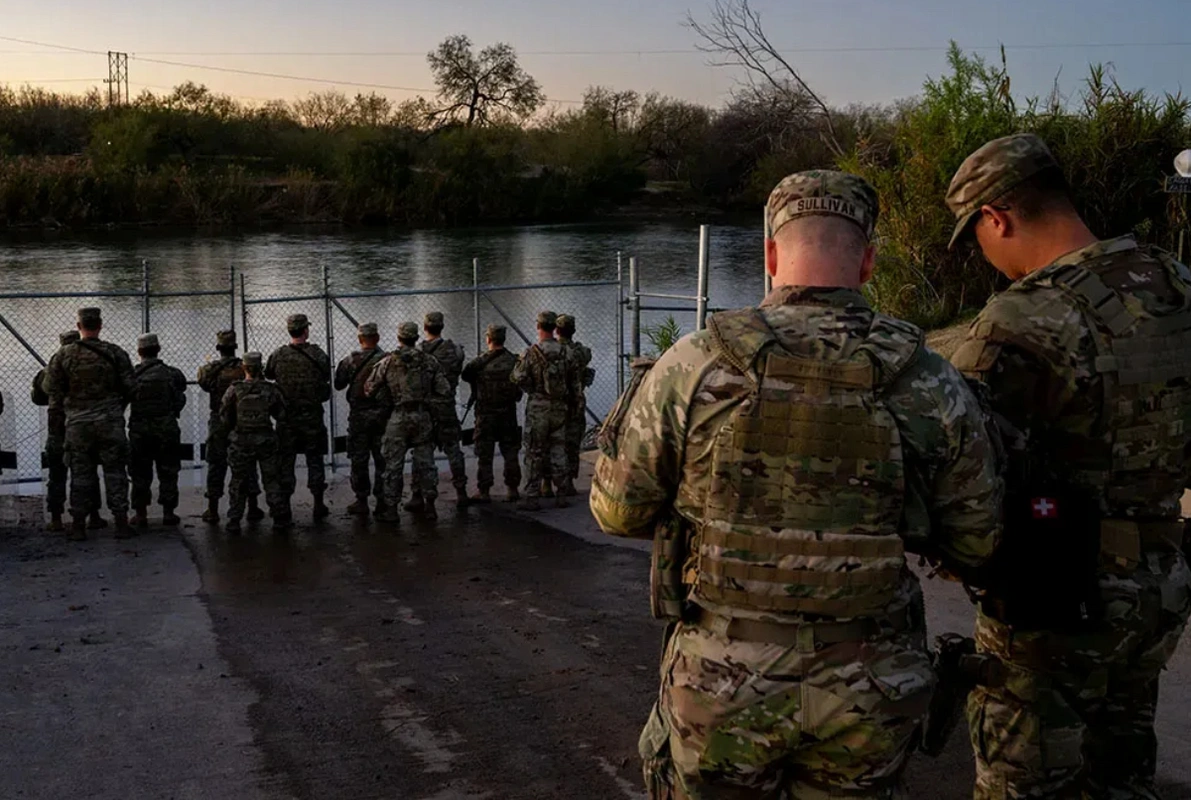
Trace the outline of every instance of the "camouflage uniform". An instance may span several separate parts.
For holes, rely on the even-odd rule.
[[[527,395],[524,438],[526,483],[526,496],[532,502],[541,496],[543,481],[549,481],[560,490],[568,478],[565,445],[566,425],[575,396],[574,375],[562,345],[553,338],[535,343],[519,358],[510,379]],[[555,324],[557,316],[552,312],[543,312],[538,319],[539,323]]]
[[[1191,442],[1191,272],[1164,253],[1141,248],[1129,237],[1094,243],[1028,275],[988,303],[952,360],[964,372],[984,380],[1012,438],[1007,484],[1004,583],[983,598],[976,628],[977,646],[1007,664],[1006,685],[979,687],[969,698],[969,720],[977,764],[976,798],[1063,797],[1153,798],[1157,743],[1153,727],[1159,674],[1174,651],[1191,610],[1191,576],[1181,550],[1180,498],[1191,477],[1186,454]],[[968,159],[954,178],[947,201],[958,218],[956,240],[965,233],[980,208],[1054,163],[1045,145],[1034,136],[1017,136],[991,142]]]
[[[776,287],[759,308],[714,315],[707,330],[684,337],[655,363],[634,368],[634,380],[602,428],[590,508],[603,531],[655,540],[651,582],[654,614],[673,621],[662,664],[660,695],[640,742],[649,792],[653,798],[892,798],[936,681],[926,648],[922,590],[906,564],[905,551],[921,552],[960,572],[982,566],[996,546],[1001,485],[982,410],[958,372],[922,344],[921,332],[912,325],[874,313],[857,289]],[[768,203],[772,231],[802,214],[837,214],[859,223],[870,236],[877,209],[875,192],[861,179],[835,172],[792,175],[780,184]]]
[[[288,496],[292,496],[296,488],[295,466],[297,454],[304,454],[307,470],[307,485],[319,506],[326,489],[326,478],[323,459],[327,452],[328,434],[324,419],[323,406],[331,397],[331,367],[328,355],[317,345],[308,342],[301,344],[287,344],[274,351],[267,360],[264,377],[276,383],[286,400],[286,421],[278,424],[281,479]],[[296,314],[287,318],[287,328],[291,333],[299,333],[309,327],[306,315]]]
[[[217,505],[217,501],[223,496],[228,472],[228,454],[230,431],[223,426],[220,413],[222,399],[232,384],[243,377],[242,360],[231,354],[205,364],[198,370],[197,381],[201,389],[209,395],[210,411],[206,444],[206,462],[207,468],[205,497]],[[234,349],[237,345],[235,330],[226,330],[217,333],[217,346]],[[248,494],[253,499],[261,493],[255,470],[250,475]]]
[[[467,499],[467,476],[464,456],[460,445],[461,427],[457,411],[457,387],[464,364],[465,354],[462,347],[447,339],[425,339],[420,345],[421,350],[437,360],[450,386],[449,396],[434,400],[432,409],[435,423],[435,447],[447,456],[457,497],[461,502]],[[440,328],[443,324],[443,315],[439,312],[431,312],[425,316],[424,326],[436,326]]]
[[[517,356],[502,347],[507,332],[504,327],[492,325],[487,329],[488,337],[501,343],[501,347],[487,352],[468,363],[462,373],[462,379],[471,385],[475,416],[474,449],[478,460],[477,483],[481,497],[486,496],[495,482],[493,469],[494,451],[499,444],[504,466],[503,477],[511,497],[517,495],[521,480],[520,456],[521,432],[518,425],[517,406],[522,396],[521,390],[511,382],[510,377],[517,364]]]
[[[358,501],[366,511],[369,494],[374,493],[379,504],[384,502],[383,476],[385,468],[382,442],[392,408],[383,398],[370,397],[365,394],[366,381],[372,369],[387,354],[382,348],[359,350],[344,358],[337,367],[334,379],[334,388],[338,391],[345,390],[349,406],[347,450],[351,466],[351,487]],[[359,336],[377,336],[377,326],[367,322],[359,327]],[[375,469],[375,481],[370,480],[369,469],[370,457]]]
[[[565,438],[565,448],[569,475],[572,480],[578,479],[583,440],[587,430],[587,419],[585,390],[594,382],[594,371],[590,366],[593,357],[590,348],[573,339],[575,328],[575,319],[569,315],[559,315],[558,320],[559,341],[567,352],[568,360],[575,372],[573,380],[577,391],[576,401],[571,408],[566,427]]]
[[[129,502],[127,469],[129,448],[125,427],[124,410],[135,389],[133,370],[129,355],[116,345],[92,337],[67,345],[57,352],[47,367],[44,388],[51,399],[60,398],[66,413],[65,452],[71,480],[70,509],[77,522],[90,511],[98,490],[97,466],[102,466],[108,507],[118,518],[126,516]],[[80,310],[80,321],[99,323],[99,309],[88,308]]]
[[[132,485],[131,505],[139,512],[151,503],[154,465],[158,476],[158,499],[168,521],[178,504],[178,478],[181,466],[180,450],[181,436],[178,418],[186,403],[186,379],[182,372],[155,357],[143,359],[134,369],[136,387],[131,403],[129,421],[130,462],[129,468]],[[138,350],[160,347],[156,334],[144,334],[138,340]]]
[[[278,429],[285,424],[287,408],[284,396],[276,385],[260,378],[234,382],[221,400],[221,424],[230,432],[229,465],[232,473],[228,519],[233,530],[237,529],[244,512],[250,486],[258,466],[268,505],[276,526],[285,526],[290,520],[290,495],[282,479],[282,455],[278,436],[272,422],[276,420]],[[244,364],[260,369],[262,356],[258,353],[245,353]]]
[[[423,499],[428,513],[433,514],[433,505],[437,497],[438,474],[434,459],[433,419],[431,405],[435,400],[450,396],[450,385],[436,360],[414,347],[402,344],[398,349],[381,360],[366,381],[365,395],[391,403],[393,411],[389,419],[383,443],[386,466],[384,477],[384,494],[391,513],[395,513],[402,496],[406,453],[412,451],[412,483]],[[418,335],[416,323],[406,322],[399,325],[399,339],[415,340]]]
[[[65,440],[66,418],[62,398],[51,397],[44,388],[45,367],[35,375],[31,391],[31,400],[34,405],[47,408],[47,436],[45,444],[45,459],[48,469],[46,492],[47,511],[56,517],[62,515],[66,509],[68,471],[65,456]],[[91,482],[95,491],[88,511],[96,512],[100,509],[102,501],[96,476]],[[80,337],[77,329],[60,334],[60,348],[78,341]]]

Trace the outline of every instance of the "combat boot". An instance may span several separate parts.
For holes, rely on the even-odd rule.
[[[208,508],[202,513],[202,521],[209,523],[218,523],[220,520],[219,499],[215,498],[208,499]]]
[[[375,513],[378,517],[383,514],[386,515],[390,513],[390,505],[382,498],[377,497],[375,504]]]
[[[424,509],[426,504],[423,496],[420,492],[416,492],[411,495],[411,499],[404,504],[404,509],[412,513],[419,513]]]
[[[467,492],[467,488],[466,484],[460,484],[455,486],[457,495],[456,502],[456,508],[466,508],[471,502]]]
[[[130,524],[128,517],[126,513],[113,513],[115,528],[115,539],[130,539],[136,534]]]
[[[555,495],[554,487],[550,481],[541,481],[541,496],[544,498],[553,498]]]
[[[224,529],[228,534],[237,535],[241,532],[241,521],[237,518],[229,518],[225,524]]]
[[[346,509],[346,513],[350,516],[369,516],[369,508],[368,499],[365,495],[364,497],[358,497],[355,502],[351,503]]]
[[[108,522],[100,515],[99,511],[91,511],[88,522],[87,527],[93,530],[100,530],[108,528]]]
[[[246,518],[248,522],[257,522],[263,520],[266,515],[264,510],[260,507],[257,495],[250,495],[248,499],[248,508]]]
[[[325,519],[331,513],[324,500],[324,495],[322,492],[314,493],[313,519],[318,520]]]
[[[51,517],[50,521],[46,526],[46,530],[52,532],[61,532],[65,530],[61,512],[51,512]]]
[[[437,511],[433,502],[427,502],[424,507],[423,511],[421,513],[424,519],[431,522],[437,521],[438,517]]]
[[[490,490],[486,488],[482,488],[471,498],[471,502],[477,504],[488,504],[492,502]]]
[[[518,487],[508,487],[506,499],[506,502],[511,503],[515,503],[520,501],[521,497]]]
[[[541,510],[541,504],[539,498],[535,497],[527,497],[519,505],[520,510],[535,512]]]
[[[84,516],[73,516],[68,538],[72,541],[82,541],[86,540],[87,536],[86,532],[87,528],[86,519]]]
[[[162,525],[169,527],[175,527],[181,524],[181,520],[175,513],[175,509],[171,508],[163,507]]]
[[[144,507],[137,507],[133,516],[129,524],[134,527],[143,529],[148,528],[149,523],[148,522],[147,509]]]
[[[273,523],[272,527],[275,533],[286,533],[293,527],[292,512],[287,510],[273,516]]]
[[[382,506],[379,502],[375,514],[375,518],[378,522],[389,523],[400,523],[400,513],[392,507],[386,504]]]
[[[577,496],[578,493],[572,479],[568,477],[561,484],[558,493],[558,497],[570,497]]]

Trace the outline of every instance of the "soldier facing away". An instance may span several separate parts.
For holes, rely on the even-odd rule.
[[[509,503],[519,500],[521,431],[518,425],[517,407],[523,392],[510,380],[517,363],[517,356],[505,348],[507,333],[505,326],[489,325],[486,332],[488,351],[467,364],[462,373],[462,379],[471,386],[475,417],[474,448],[478,463],[477,476],[478,493],[474,499],[484,504],[491,501],[490,491],[495,482],[493,466],[495,448],[499,445],[503,463],[503,475]]]
[[[572,379],[577,393],[574,404],[570,408],[565,433],[565,448],[567,461],[568,477],[563,486],[563,494],[572,496],[576,494],[574,483],[579,474],[582,445],[587,429],[586,397],[585,390],[593,384],[595,373],[591,367],[592,355],[590,348],[575,340],[576,320],[572,315],[560,314],[557,319],[557,338],[567,353],[568,360],[575,373]]]
[[[859,289],[872,274],[877,196],[862,178],[832,171],[793,174],[780,183],[769,198],[766,264],[775,286],[760,306],[712,316],[708,329],[686,336],[635,377],[604,426],[591,499],[592,511],[603,530],[618,535],[655,539],[652,582],[654,613],[672,623],[663,659],[661,692],[640,742],[647,784],[653,798],[833,797],[892,798],[932,693],[934,677],[926,645],[922,591],[904,553],[919,551],[961,575],[978,568],[993,555],[998,538],[1001,491],[994,448],[978,401],[957,371],[925,345],[917,327],[872,311]]]
[[[242,360],[236,356],[237,338],[234,329],[217,332],[216,347],[219,358],[203,365],[198,372],[197,381],[201,389],[209,395],[210,412],[206,445],[206,495],[208,506],[201,519],[210,523],[219,523],[220,515],[219,507],[228,474],[228,452],[230,431],[223,426],[220,413],[223,397],[234,382],[243,378]],[[256,470],[252,470],[249,477],[247,520],[251,522],[263,519],[264,514],[257,501],[260,491]]]
[[[383,521],[398,521],[397,511],[402,496],[406,453],[412,451],[411,480],[424,502],[419,510],[429,521],[438,518],[434,504],[437,497],[438,474],[434,459],[432,402],[450,395],[450,386],[437,361],[417,348],[418,330],[416,323],[404,321],[398,328],[398,349],[384,357],[372,371],[366,383],[365,395],[391,404],[393,410],[388,422],[384,440],[386,513],[377,517]]]
[[[326,480],[323,459],[327,452],[328,434],[324,419],[323,404],[331,399],[332,383],[330,359],[320,347],[309,342],[309,321],[305,314],[295,314],[287,317],[287,329],[292,342],[277,349],[270,355],[265,368],[265,378],[276,382],[286,399],[286,421],[279,424],[278,434],[281,457],[281,479],[288,496],[292,497],[296,487],[295,463],[298,452],[304,455],[307,471],[307,485],[313,496],[313,515],[316,520],[330,515],[325,503]]]
[[[129,497],[127,472],[129,449],[125,426],[124,409],[132,398],[135,386],[131,360],[124,350],[99,338],[102,328],[101,309],[88,307],[78,310],[79,340],[60,349],[47,367],[43,388],[51,399],[62,403],[66,413],[65,448],[71,483],[69,503],[72,517],[70,539],[85,540],[86,520],[97,492],[97,467],[102,467],[108,506],[116,523],[116,537],[126,538],[132,534],[127,517]]]
[[[251,352],[245,354],[242,364],[243,379],[232,384],[221,400],[221,423],[229,433],[229,464],[232,474],[227,522],[225,528],[230,533],[238,533],[248,494],[258,467],[275,530],[283,531],[292,525],[290,498],[281,477],[282,459],[278,431],[286,422],[286,404],[284,396],[277,386],[264,379],[261,353]]]
[[[365,392],[366,383],[371,371],[387,353],[379,347],[379,335],[376,323],[364,323],[357,328],[360,349],[341,360],[336,369],[333,387],[338,391],[345,390],[349,406],[347,449],[351,467],[350,481],[356,500],[346,511],[354,515],[367,515],[369,511],[368,501],[371,492],[376,494],[376,513],[382,514],[386,512],[383,478],[385,467],[382,442],[392,409],[385,396],[368,396]],[[375,480],[369,479],[370,458],[375,470]]]
[[[421,350],[437,360],[450,387],[449,396],[436,398],[432,404],[435,427],[435,447],[447,456],[457,500],[457,506],[465,506],[468,501],[465,459],[460,445],[461,427],[457,412],[457,388],[465,358],[463,348],[452,341],[441,336],[445,324],[442,312],[430,312],[425,316],[424,323],[425,338],[420,346]],[[415,510],[420,504],[418,490],[415,485],[408,509]]]
[[[1063,175],[1044,142],[1032,135],[1017,135],[989,142],[965,161],[952,180],[946,201],[958,220],[952,243],[973,239],[991,265],[1015,282],[982,311],[952,360],[961,370],[988,383],[993,409],[1005,420],[1008,455],[1005,546],[980,605],[975,637],[980,650],[1000,658],[1013,678],[1003,685],[977,687],[968,708],[977,768],[976,798],[1035,797],[1157,798],[1154,782],[1157,748],[1154,721],[1160,671],[1174,652],[1191,610],[1191,573],[1184,558],[1180,498],[1191,479],[1191,425],[1191,272],[1164,252],[1138,246],[1131,236],[1101,241],[1086,226],[1071,202]]]
[[[141,528],[148,526],[147,507],[152,500],[151,488],[155,466],[158,480],[158,500],[163,510],[163,524],[169,526],[180,525],[180,519],[174,513],[179,501],[178,480],[181,464],[181,435],[178,419],[186,403],[186,381],[184,373],[160,360],[160,344],[157,334],[148,333],[138,337],[137,350],[140,362],[134,369],[135,389],[131,402],[129,422],[130,472],[132,487],[132,507],[137,511],[131,523]]]
[[[567,476],[565,441],[566,426],[571,406],[575,400],[574,374],[562,345],[554,337],[558,315],[546,310],[537,317],[538,341],[521,356],[510,378],[528,397],[525,414],[525,448],[526,498],[522,505],[525,510],[539,510],[543,483],[552,483],[558,491],[556,503],[560,508],[567,505],[562,492]]]

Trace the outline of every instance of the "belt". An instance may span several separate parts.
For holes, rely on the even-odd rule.
[[[695,605],[684,621],[703,629],[731,639],[788,646],[795,646],[810,638],[818,649],[826,645],[876,638],[883,638],[911,629],[913,622],[909,607],[884,616],[863,618],[845,622],[779,623],[728,617]]]
[[[405,401],[396,404],[396,408],[405,411],[418,411],[426,409],[426,403],[419,401]]]

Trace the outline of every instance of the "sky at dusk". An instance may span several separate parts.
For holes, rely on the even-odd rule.
[[[553,100],[574,101],[593,83],[670,95],[715,106],[725,101],[737,75],[707,64],[708,56],[694,51],[695,35],[682,24],[688,11],[705,18],[710,0],[339,0],[333,3],[310,0],[126,0],[100,3],[93,0],[0,0],[0,36],[92,50],[100,54],[67,52],[0,40],[0,84],[34,83],[77,92],[107,76],[106,50],[129,51],[132,94],[148,87],[160,92],[188,79],[248,100],[291,99],[335,85],[153,63],[149,59],[328,80],[348,94],[371,90],[348,82],[405,88],[375,89],[397,101],[434,88],[424,55],[446,36],[464,32],[479,46],[504,40],[519,50],[522,63]],[[835,104],[886,102],[916,94],[926,76],[944,71],[944,51],[950,39],[997,59],[996,45],[1006,44],[1015,95],[1047,94],[1057,74],[1064,93],[1076,94],[1091,62],[1110,62],[1125,87],[1175,92],[1191,87],[1191,34],[1181,31],[1191,0],[1002,0],[998,3],[934,0],[754,0],[771,38],[818,91]]]

